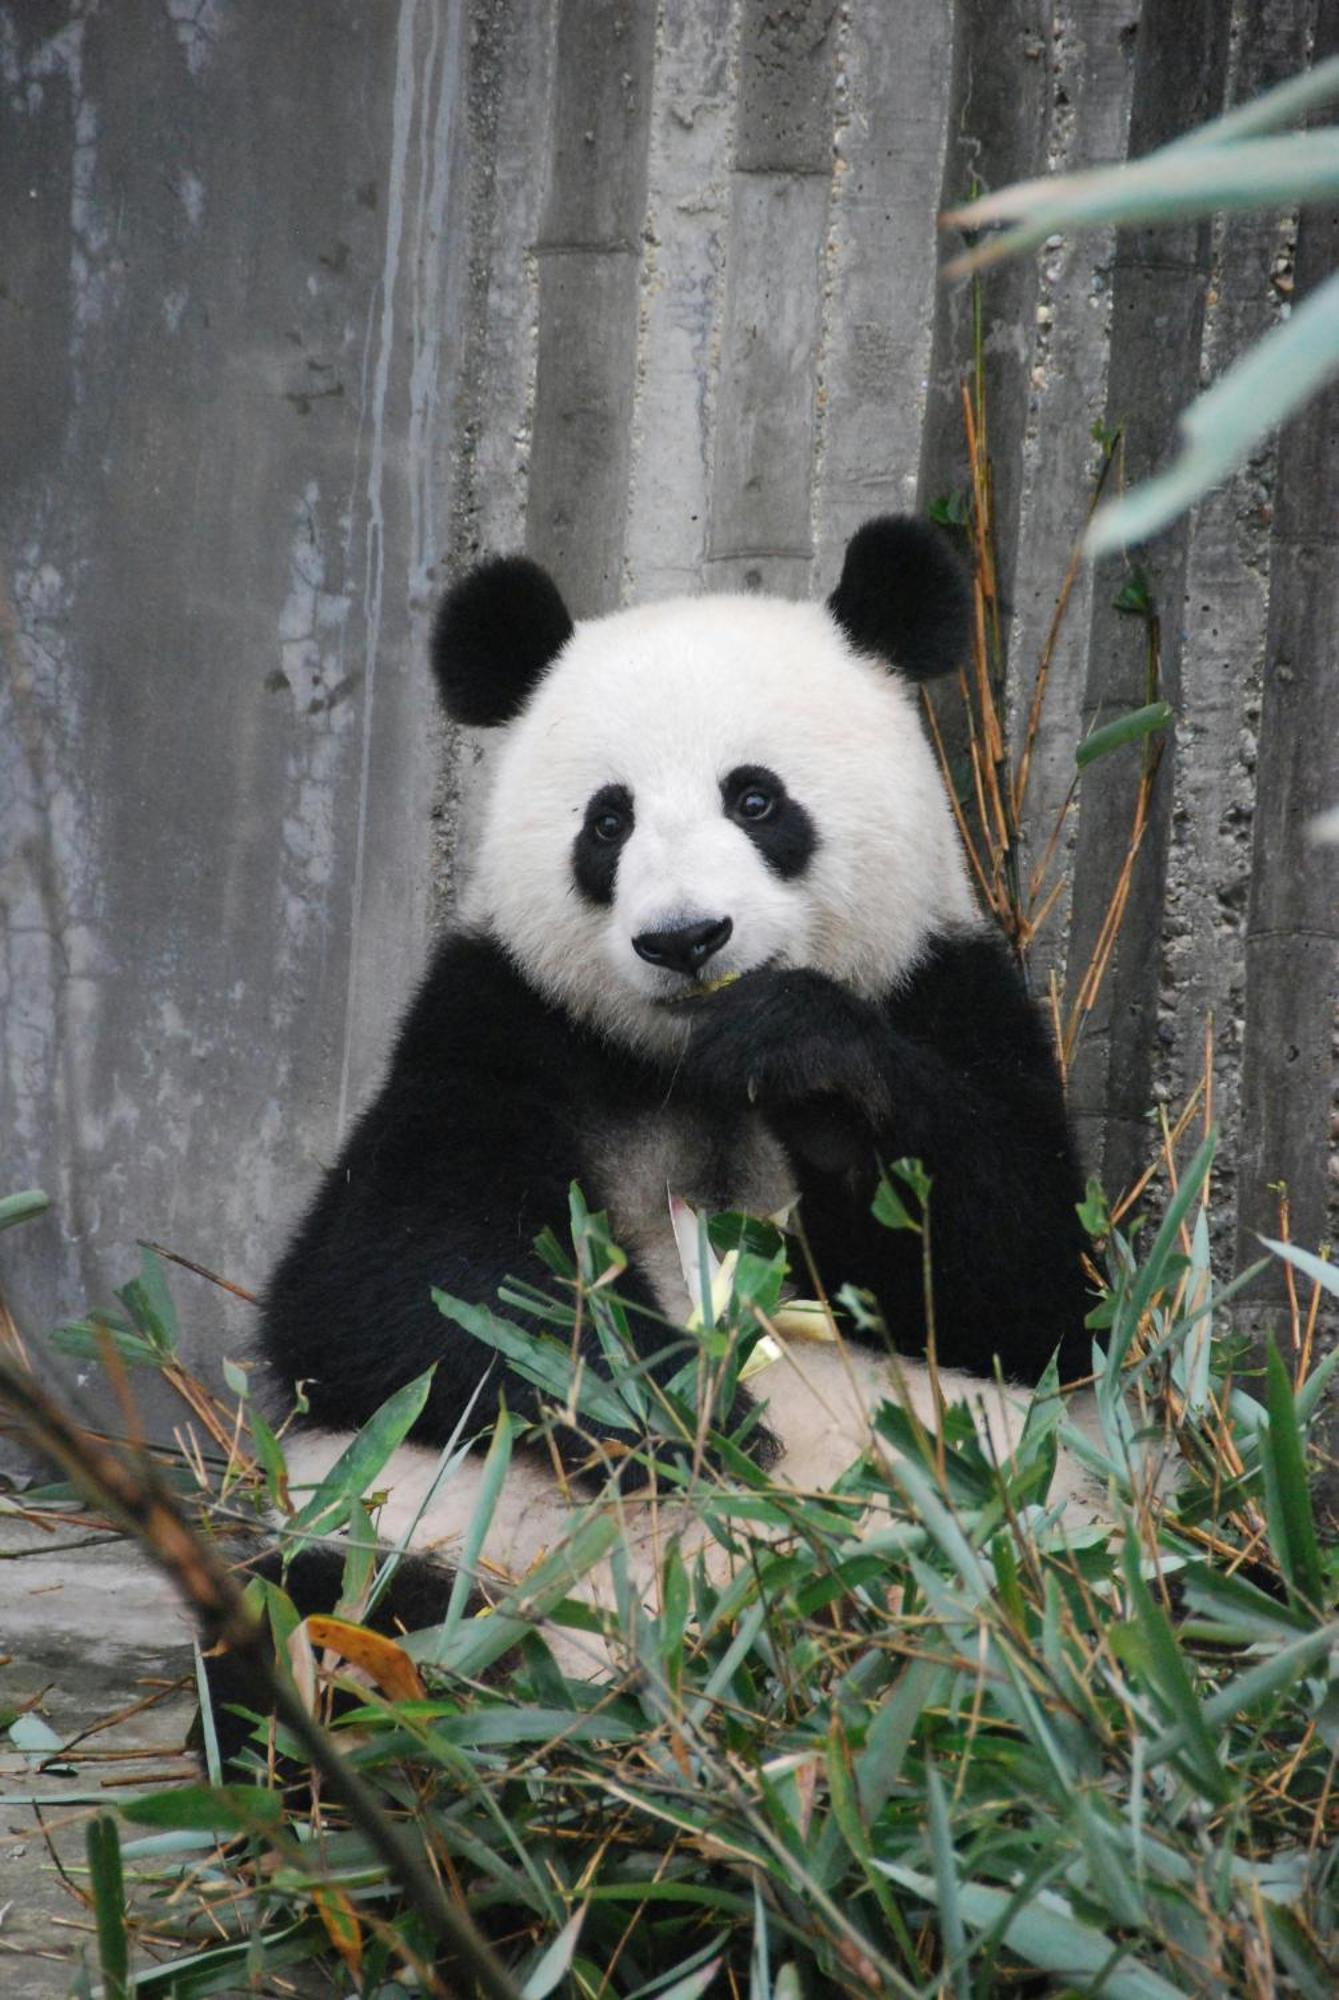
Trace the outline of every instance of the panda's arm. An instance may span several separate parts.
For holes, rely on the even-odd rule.
[[[904,1157],[920,1158],[932,1179],[929,1216],[938,1357],[947,1364],[988,1373],[997,1354],[1007,1376],[1034,1380],[1058,1346],[1065,1374],[1083,1372],[1089,1346],[1081,1326],[1087,1301],[1080,1266],[1079,1177],[1049,1036],[1000,940],[982,930],[939,941],[905,989],[876,1006],[814,971],[772,971],[746,977],[703,1003],[687,1067],[698,1089],[752,1097],[785,1142],[795,1167],[804,1237],[826,1289],[850,1281],[876,1293],[893,1337],[904,1350],[924,1346],[926,1321],[920,1236],[887,1229],[869,1212],[881,1166]]]
[[[381,1092],[356,1126],[273,1277],[264,1304],[262,1341],[270,1364],[283,1383],[305,1382],[313,1422],[338,1430],[362,1425],[393,1390],[436,1363],[432,1390],[414,1435],[429,1444],[447,1441],[483,1380],[469,1423],[473,1432],[496,1416],[500,1393],[513,1411],[529,1419],[538,1415],[538,1394],[434,1307],[432,1287],[496,1308],[498,1284],[512,1276],[557,1292],[558,1282],[534,1254],[534,1238],[548,1225],[564,1240],[570,1185],[584,1167],[573,1109],[589,1054],[578,1033],[523,985],[501,954],[484,941],[461,937],[444,946],[403,1024]],[[638,1302],[652,1303],[635,1272],[629,1272],[620,1292]],[[670,1335],[644,1321],[650,1346],[663,1348]]]

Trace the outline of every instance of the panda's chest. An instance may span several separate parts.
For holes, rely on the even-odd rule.
[[[672,1227],[669,1204],[671,1193],[709,1214],[732,1210],[760,1216],[775,1214],[794,1198],[793,1175],[784,1149],[756,1112],[720,1119],[688,1107],[667,1107],[624,1117],[608,1113],[592,1124],[586,1144],[599,1207],[607,1210],[614,1238],[642,1268],[666,1316],[681,1324],[692,1310]]]

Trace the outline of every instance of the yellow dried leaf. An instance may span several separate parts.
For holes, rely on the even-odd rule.
[[[361,1977],[363,1949],[362,1929],[350,1899],[343,1891],[331,1886],[312,1890],[312,1898],[332,1945],[355,1978]]]
[[[364,1674],[393,1700],[421,1699],[426,1697],[426,1689],[416,1666],[402,1647],[393,1640],[359,1625],[329,1616],[312,1616],[303,1621],[311,1645],[333,1651]]]

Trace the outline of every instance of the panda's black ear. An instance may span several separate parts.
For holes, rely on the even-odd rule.
[[[430,644],[430,659],[444,706],[454,721],[487,728],[509,722],[519,711],[539,678],[573,633],[574,625],[556,585],[540,566],[522,555],[490,559],[467,574],[451,588],[435,615]]]
[[[914,681],[927,680],[958,667],[969,653],[971,625],[971,594],[966,571],[945,535],[931,524],[909,516],[883,516],[863,524],[848,545],[840,581],[827,602],[831,613],[856,648],[889,662]]]

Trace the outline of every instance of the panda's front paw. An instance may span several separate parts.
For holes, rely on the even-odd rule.
[[[827,976],[810,969],[775,969],[753,972],[695,1002],[693,1027],[682,1071],[704,1093],[756,1103],[765,1111],[835,1100],[875,1125],[887,1113],[889,1033],[877,1009]]]

